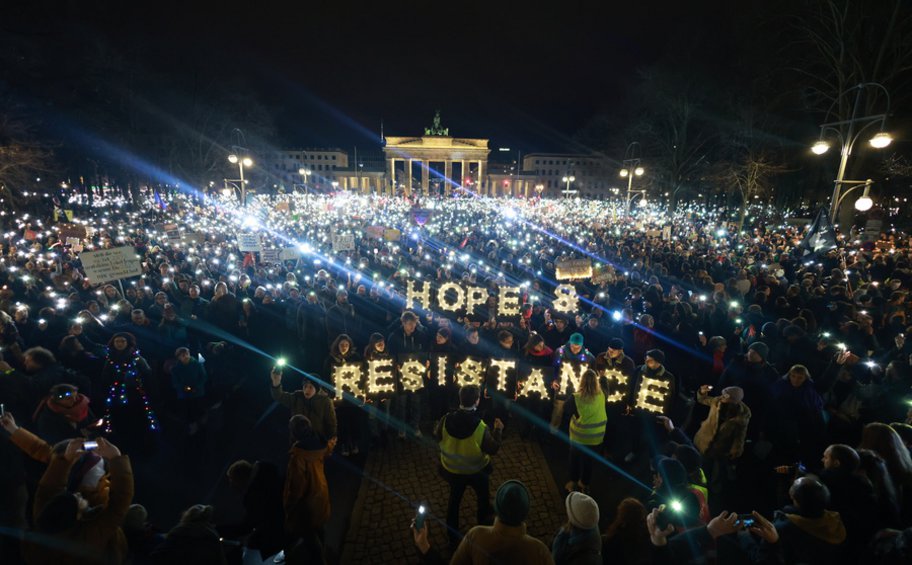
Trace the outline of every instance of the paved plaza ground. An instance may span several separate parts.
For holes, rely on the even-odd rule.
[[[432,545],[447,555],[445,520],[448,486],[437,473],[438,449],[436,443],[425,436],[422,441],[393,441],[386,449],[373,449],[365,462],[364,475],[352,514],[341,557],[341,563],[416,563],[418,559],[409,528],[418,502],[423,502],[429,509],[431,516],[429,523]],[[491,492],[492,498],[498,485],[509,479],[520,479],[531,492],[531,505],[527,529],[528,533],[548,543],[565,520],[562,497],[542,451],[536,442],[523,440],[515,433],[508,430],[499,453],[493,458],[494,471],[491,477]],[[473,491],[468,488],[460,511],[460,525],[463,532],[475,524],[476,499]]]

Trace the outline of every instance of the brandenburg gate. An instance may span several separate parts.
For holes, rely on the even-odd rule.
[[[393,194],[402,193],[408,196],[412,195],[414,178],[420,177],[421,194],[428,195],[432,181],[439,187],[439,195],[449,195],[453,189],[462,188],[480,193],[484,190],[484,182],[490,150],[487,139],[454,138],[448,135],[448,128],[441,128],[439,111],[435,116],[433,126],[425,129],[425,135],[418,137],[400,137],[388,136],[383,150],[386,164],[386,177],[389,181],[388,186]]]

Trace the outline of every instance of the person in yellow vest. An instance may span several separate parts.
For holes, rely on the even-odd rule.
[[[440,474],[449,483],[450,489],[447,511],[448,534],[451,546],[456,547],[461,536],[459,529],[459,507],[466,488],[470,487],[474,490],[478,501],[477,518],[479,524],[490,524],[494,513],[491,506],[489,479],[492,468],[490,457],[498,452],[502,439],[503,421],[495,418],[492,433],[476,412],[480,399],[479,386],[469,385],[460,389],[460,408],[444,416],[437,425],[434,434],[439,443],[440,451]]]
[[[564,486],[568,492],[577,491],[588,493],[593,469],[593,459],[580,448],[585,447],[598,452],[604,440],[607,423],[607,380],[599,378],[595,370],[587,370],[581,377],[579,388],[565,403],[565,414],[569,415],[570,449],[570,481]]]

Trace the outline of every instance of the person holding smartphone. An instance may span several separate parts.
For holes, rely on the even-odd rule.
[[[129,457],[122,455],[117,447],[103,438],[98,438],[98,447],[92,452],[103,460],[110,475],[110,489],[107,506],[94,509],[89,514],[89,502],[80,495],[68,492],[66,488],[71,469],[86,453],[83,439],[72,439],[67,443],[64,453],[53,455],[35,494],[34,507],[40,510],[35,519],[37,533],[51,538],[51,542],[26,542],[21,550],[27,563],[65,563],[84,559],[85,555],[72,553],[74,547],[87,552],[92,559],[120,563],[125,561],[127,554],[127,542],[121,527],[132,500],[134,491],[133,474]]]
[[[331,447],[335,446],[337,435],[337,423],[336,416],[332,401],[325,393],[319,393],[315,384],[311,379],[305,379],[302,389],[294,392],[285,392],[282,388],[283,369],[279,366],[275,366],[270,373],[272,399],[291,410],[292,415],[305,415],[310,421],[312,426],[317,433],[326,439]]]

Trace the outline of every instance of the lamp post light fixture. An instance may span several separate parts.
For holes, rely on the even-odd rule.
[[[298,171],[299,175],[302,177],[302,181],[301,186],[303,186],[305,193],[305,197],[309,194],[307,186],[307,177],[313,173],[310,170],[302,167]]]
[[[874,136],[869,139],[869,144],[876,149],[884,149],[892,143],[893,137],[884,130],[886,119],[890,112],[890,94],[883,85],[873,82],[866,82],[848,88],[836,97],[826,115],[826,120],[830,117],[836,104],[853,91],[855,96],[851,117],[846,120],[828,121],[821,124],[819,137],[810,150],[817,155],[823,155],[829,150],[831,145],[825,138],[826,133],[834,134],[841,144],[840,162],[831,199],[830,218],[835,224],[838,220],[839,207],[848,191],[863,185],[865,189],[863,195],[855,204],[856,210],[865,211],[873,207],[873,202],[868,195],[872,181],[853,181],[844,179],[847,162],[857,141],[869,127],[877,125],[879,130]],[[863,96],[869,90],[879,91],[884,94],[886,107],[881,114],[859,115]],[[843,193],[843,185],[857,185],[852,188]]]
[[[229,162],[233,164],[237,164],[239,168],[239,172],[241,196],[242,207],[246,207],[247,202],[246,199],[246,189],[247,181],[245,181],[244,172],[244,168],[251,168],[255,162],[249,157],[240,157],[235,154],[230,154],[228,157]]]
[[[537,193],[538,198],[541,199],[543,191],[544,191],[544,184],[540,183],[535,185],[535,190]]]
[[[569,197],[569,195],[575,193],[577,190],[571,190],[570,185],[576,180],[574,175],[568,175],[562,177],[562,182],[564,182],[566,187],[563,192],[565,197]]]
[[[622,168],[619,172],[620,178],[627,178],[627,192],[625,210],[625,214],[629,215],[631,203],[635,195],[640,194],[642,197],[641,206],[645,206],[645,190],[633,190],[633,181],[634,177],[639,177],[645,174],[645,169],[640,165],[641,160],[639,156],[639,142],[632,142],[628,146],[625,152],[625,157],[622,164]]]

